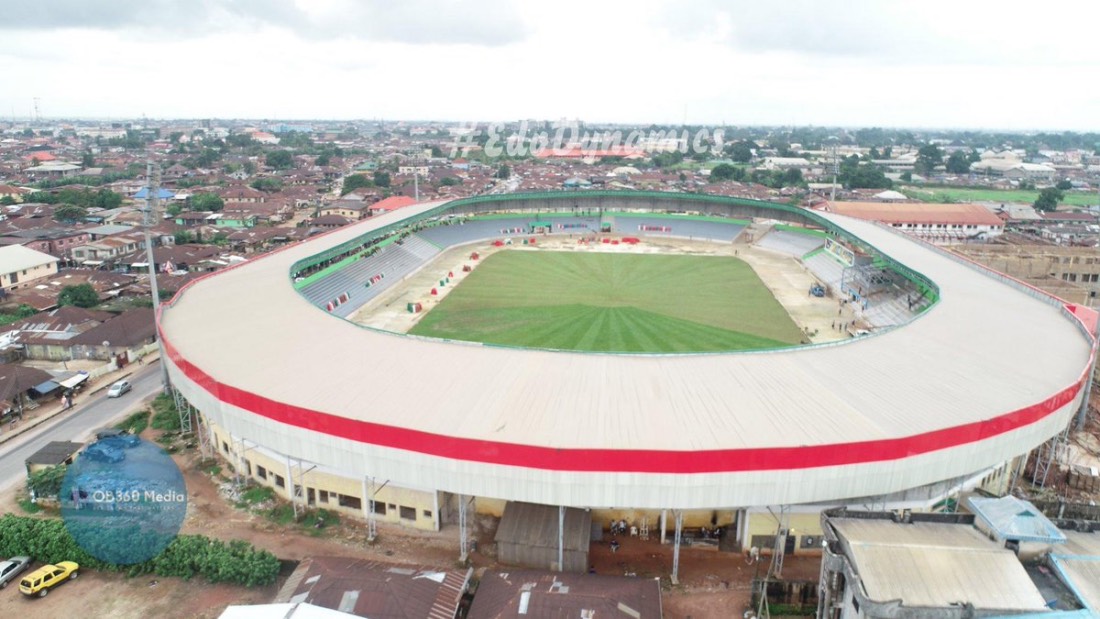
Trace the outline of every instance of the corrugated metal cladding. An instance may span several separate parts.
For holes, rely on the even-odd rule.
[[[366,330],[327,315],[294,291],[288,274],[293,263],[370,231],[433,211],[432,204],[412,206],[338,231],[204,279],[186,289],[160,317],[173,383],[201,410],[232,433],[275,450],[357,476],[372,475],[421,488],[515,500],[564,505],[696,508],[823,501],[888,493],[971,473],[1024,453],[1064,428],[1076,409],[1091,351],[1091,339],[1050,300],[1004,283],[919,242],[872,223],[830,215],[826,219],[938,284],[941,301],[905,327],[840,345],[752,354],[627,356],[506,349],[424,340]]]

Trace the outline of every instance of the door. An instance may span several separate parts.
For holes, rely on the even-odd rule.
[[[787,555],[794,554],[796,549],[797,536],[789,534],[785,536],[785,541],[784,554]]]

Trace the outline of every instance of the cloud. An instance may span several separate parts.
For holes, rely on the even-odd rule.
[[[794,53],[821,59],[833,58],[881,63],[926,64],[1050,64],[1092,62],[1091,35],[1087,25],[1095,20],[1097,10],[1090,5],[1054,0],[1043,11],[1027,12],[1005,11],[1004,6],[982,1],[926,0],[919,2],[882,2],[878,0],[792,0],[770,3],[740,0],[704,0],[691,5],[666,6],[660,18],[662,28],[678,36],[705,37],[727,44],[735,50],[750,53]]]
[[[6,8],[0,30],[40,30],[71,29],[122,31],[135,36],[152,33],[162,36],[167,33],[188,37],[224,32],[254,31],[266,27],[282,28],[306,39],[341,39],[418,44],[459,44],[497,46],[520,41],[527,35],[528,29],[508,0],[478,0],[461,2],[454,0],[336,0],[296,4],[294,0],[117,0],[101,1],[51,0],[47,2],[19,2]]]

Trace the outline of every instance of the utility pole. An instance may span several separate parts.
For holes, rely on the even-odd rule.
[[[152,235],[152,228],[157,224],[160,184],[160,172],[159,165],[155,167],[151,157],[147,162],[147,192],[146,207],[144,211],[144,231],[152,301],[155,314],[160,311],[160,302],[153,248]],[[158,332],[157,342],[159,347],[162,389],[167,394],[170,388],[170,381],[167,369],[167,362],[163,342]]]

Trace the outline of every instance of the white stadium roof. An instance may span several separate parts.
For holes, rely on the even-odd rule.
[[[173,383],[198,408],[236,436],[350,475],[369,475],[414,487],[509,499],[580,506],[703,507],[813,502],[883,494],[975,472],[1025,452],[1063,429],[1079,403],[1081,382],[1090,360],[1090,342],[1074,319],[1041,294],[1022,291],[923,243],[873,223],[827,214],[823,217],[924,275],[940,287],[940,302],[905,327],[841,344],[752,353],[673,355],[624,355],[529,350],[430,340],[370,330],[332,316],[307,301],[291,286],[290,269],[295,262],[376,229],[422,215],[441,203],[416,205],[350,226],[197,281],[180,294],[160,317]]]

